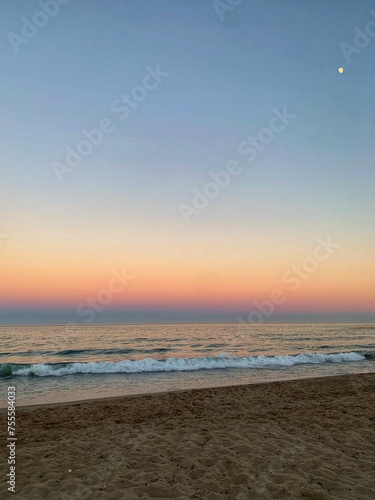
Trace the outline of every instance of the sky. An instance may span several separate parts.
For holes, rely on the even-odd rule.
[[[66,1],[56,4],[25,0],[2,0],[0,23],[0,163],[1,169],[0,224],[0,324],[44,323],[249,322],[374,321],[375,270],[374,195],[374,154],[375,9],[371,0],[344,1],[256,0],[247,1],[119,0]]]

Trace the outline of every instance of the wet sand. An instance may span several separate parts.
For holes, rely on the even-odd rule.
[[[8,497],[29,499],[168,499],[233,499],[244,500],[309,499],[314,500],[343,499],[375,499],[375,373],[335,377],[279,382],[253,385],[195,390],[173,393],[108,399],[77,403],[17,409],[17,431],[16,494]],[[0,498],[7,498],[6,471],[0,486]],[[6,428],[1,426],[1,442],[6,443]],[[5,422],[6,416],[3,410],[0,414]]]

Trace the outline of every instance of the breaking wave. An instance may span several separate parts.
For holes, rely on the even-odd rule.
[[[30,376],[45,377],[52,376],[56,377],[79,374],[115,374],[122,373],[126,374],[160,372],[177,372],[234,368],[247,369],[252,369],[283,366],[292,366],[302,364],[313,364],[359,362],[369,359],[375,359],[375,353],[371,351],[365,352],[351,352],[324,354],[318,353],[306,353],[295,355],[261,356],[230,356],[226,354],[215,356],[184,358],[172,358],[161,360],[150,358],[135,360],[88,362],[21,364],[0,364],[0,377],[23,376]]]

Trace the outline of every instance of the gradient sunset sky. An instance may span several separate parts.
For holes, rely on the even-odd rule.
[[[35,0],[2,0],[0,24],[0,81],[1,103],[0,124],[1,206],[0,229],[0,324],[38,323],[141,322],[207,321],[236,322],[240,316],[244,321],[278,289],[285,298],[264,321],[374,321],[375,275],[375,162],[375,31],[367,46],[352,54],[350,63],[344,56],[341,43],[353,44],[356,26],[362,29],[375,18],[374,1],[245,0],[220,18],[212,0],[106,0],[70,1],[31,38],[14,49],[9,33],[21,35],[24,17],[30,20],[41,7]],[[59,181],[51,164],[65,162],[66,146],[75,147],[84,138],[81,131],[94,129],[105,118],[112,120],[113,128],[82,162]],[[181,204],[192,206],[194,190],[204,190],[212,172],[224,171],[228,162],[237,162],[241,170],[220,193],[186,223],[181,212]],[[269,125],[275,111],[285,108],[296,117],[249,163],[238,151],[239,144]],[[166,75],[123,120],[113,109],[113,102],[140,85],[149,70],[159,67]],[[132,277],[124,287],[119,280],[112,298],[91,316],[86,298],[106,299],[118,273]],[[324,238],[335,242],[335,249],[315,266],[311,259]],[[311,266],[294,288],[291,284],[295,266]]]

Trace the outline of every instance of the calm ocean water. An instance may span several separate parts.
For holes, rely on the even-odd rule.
[[[248,383],[264,381],[375,371],[375,326],[366,324],[295,324],[285,325],[170,324],[166,325],[104,325],[71,327],[68,331],[64,326],[49,325],[35,326],[0,327],[1,346],[0,359],[0,381],[3,396],[8,385],[16,385],[18,404],[76,400],[103,396],[152,392],[199,387],[207,387]],[[5,398],[0,405],[5,406]]]

